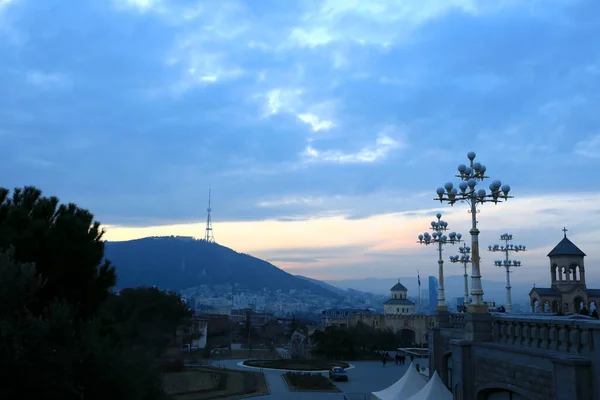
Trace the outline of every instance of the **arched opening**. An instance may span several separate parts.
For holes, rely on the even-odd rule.
[[[544,301],[543,306],[543,312],[545,313],[549,313],[550,311],[550,305],[548,301]]]
[[[597,308],[596,301],[592,300],[591,302],[590,300],[589,306],[590,316],[599,319],[598,309]]]
[[[553,300],[552,303],[551,310],[552,308],[552,313],[559,313],[560,311],[560,302],[557,300]]]
[[[551,267],[551,277],[552,283],[556,282],[557,280],[557,271],[558,265],[556,264],[552,264]]]
[[[448,353],[442,357],[443,367],[443,371],[441,375],[442,380],[450,391],[453,391],[453,363],[452,354]]]
[[[566,269],[564,266],[560,266],[558,269],[558,278],[559,282],[562,282],[566,280],[566,275],[565,273]]]
[[[535,313],[539,312],[539,304],[540,304],[538,299],[537,298],[533,298],[531,304],[531,310],[534,314]]]
[[[482,396],[478,397],[484,400],[525,400],[522,396],[512,391],[504,389],[492,389],[487,391]]]
[[[584,268],[580,265],[577,263],[573,263],[570,265],[570,269],[574,272],[572,276],[574,281],[578,283],[585,283],[585,275]]]
[[[571,281],[576,282],[579,280],[578,277],[579,276],[577,273],[577,266],[575,265],[571,265],[569,268],[569,272],[571,277]]]
[[[416,340],[415,341],[416,337],[415,331],[414,331],[410,329],[402,329],[397,332],[397,335],[400,343],[400,347],[411,347],[415,344]]]
[[[584,307],[584,302],[582,297],[578,296],[576,298],[575,296],[574,302],[573,309],[575,313],[580,313]]]

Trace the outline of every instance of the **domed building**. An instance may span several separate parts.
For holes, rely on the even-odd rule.
[[[588,310],[595,308],[600,300],[600,289],[588,289],[586,285],[584,259],[586,254],[567,238],[567,229],[563,228],[564,237],[548,255],[550,262],[551,288],[534,287],[529,293],[532,312],[577,313],[584,307]]]
[[[412,301],[407,298],[407,288],[403,285],[402,285],[398,279],[398,283],[394,285],[391,289],[391,298],[384,303],[384,315],[413,315],[415,312],[415,305]]]

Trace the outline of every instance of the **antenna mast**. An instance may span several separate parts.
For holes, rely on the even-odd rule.
[[[215,241],[213,233],[211,215],[211,189],[209,189],[209,195],[207,213],[207,219],[205,232],[205,236],[204,240],[208,242],[214,243]]]

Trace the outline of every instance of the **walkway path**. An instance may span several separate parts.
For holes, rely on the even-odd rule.
[[[381,362],[368,361],[358,362],[351,362],[356,367],[347,371],[349,382],[336,382],[336,386],[344,393],[364,393],[369,394],[374,391],[379,391],[389,386],[403,376],[409,365],[397,365],[388,363],[386,367],[382,366]],[[263,370],[264,374],[269,385],[271,393],[270,395],[254,397],[253,399],[257,399],[324,400],[342,400],[344,397],[342,393],[306,392],[290,392],[281,375],[286,371],[268,370]],[[231,369],[247,369],[237,364],[242,360],[222,360],[212,364],[219,364]]]

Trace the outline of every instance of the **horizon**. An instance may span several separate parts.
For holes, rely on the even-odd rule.
[[[600,95],[600,60],[594,38],[600,36],[600,20],[593,0],[549,1],[433,0],[325,1],[163,0],[61,1],[0,0],[0,49],[3,59],[0,69],[0,172],[8,189],[33,184],[45,193],[90,210],[106,229],[105,239],[112,241],[166,235],[203,237],[209,188],[212,192],[212,217],[216,242],[268,261],[289,272],[319,279],[399,276],[420,270],[422,275],[437,276],[437,257],[433,249],[415,243],[440,211],[452,231],[460,232],[469,241],[470,218],[464,205],[449,206],[435,201],[436,189],[455,179],[458,164],[467,164],[466,152],[475,151],[491,177],[482,187],[497,179],[511,186],[515,198],[499,205],[485,204],[478,215],[483,279],[504,281],[504,269],[492,266],[497,256],[485,251],[506,231],[529,250],[515,257],[524,263],[510,278],[515,283],[549,279],[547,253],[562,239],[565,226],[570,240],[585,252],[588,267],[600,264],[600,228],[592,221],[600,212],[600,121],[596,108]],[[447,262],[457,249],[446,245],[444,270],[447,277],[463,267]],[[589,278],[595,281],[594,268],[587,268]]]

